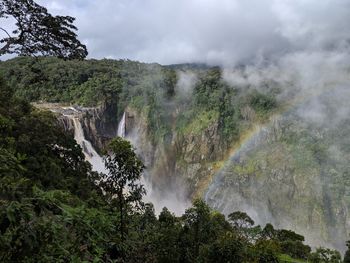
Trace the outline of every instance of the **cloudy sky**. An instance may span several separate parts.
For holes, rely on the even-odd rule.
[[[80,40],[86,44],[91,58],[126,58],[148,62],[156,62],[164,64],[191,62],[201,62],[215,64],[225,64],[232,65],[265,58],[276,57],[283,53],[298,51],[339,49],[347,47],[350,34],[350,0],[38,0],[37,2],[47,7],[51,13],[75,16]]]

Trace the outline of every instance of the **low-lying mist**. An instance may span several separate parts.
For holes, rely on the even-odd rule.
[[[280,109],[274,115],[256,130],[254,136],[234,150],[235,156],[223,161],[224,165],[214,174],[213,179],[203,194],[203,198],[215,208],[226,214],[236,210],[246,211],[256,222],[262,225],[271,222],[280,227],[293,229],[305,234],[308,242],[315,246],[322,245],[333,246],[343,251],[346,235],[335,228],[337,224],[342,224],[342,229],[348,225],[348,216],[342,216],[341,220],[335,220],[332,215],[326,216],[329,224],[334,226],[326,226],[329,237],[319,241],[321,234],[314,232],[321,231],[322,225],[316,225],[312,230],[304,221],[299,223],[285,213],[276,214],[273,208],[275,200],[264,199],[253,201],[232,188],[226,178],[232,177],[232,180],[240,180],[231,175],[230,169],[236,166],[245,165],[255,152],[260,153],[264,147],[271,147],[265,143],[270,140],[271,134],[277,129],[285,129],[287,134],[294,132],[298,133],[311,132],[304,137],[300,135],[294,145],[302,144],[307,136],[315,137],[315,144],[322,144],[326,160],[319,161],[327,163],[327,168],[323,168],[323,164],[318,164],[318,172],[312,171],[309,175],[307,169],[300,171],[292,167],[288,172],[292,181],[285,184],[308,183],[301,187],[314,194],[306,198],[318,200],[323,210],[335,210],[330,213],[336,217],[337,210],[346,209],[341,200],[350,194],[347,189],[338,191],[339,203],[335,198],[334,186],[329,188],[324,185],[337,185],[331,175],[332,169],[337,171],[338,175],[344,173],[344,169],[338,167],[347,162],[348,151],[341,149],[341,140],[332,139],[331,135],[339,131],[338,126],[349,120],[350,110],[348,103],[350,96],[350,59],[348,49],[343,48],[338,50],[326,51],[301,51],[285,54],[277,59],[261,60],[253,64],[230,67],[220,67],[222,80],[231,87],[245,94],[255,89],[262,93],[268,93],[274,90]],[[180,180],[173,184],[170,180],[168,185],[157,187],[151,179],[146,183],[149,193],[146,199],[154,203],[158,213],[164,205],[180,215],[189,206],[190,200],[186,194],[187,186],[181,178],[185,178],[186,174],[178,174],[174,176]],[[176,98],[175,102],[170,102],[165,99],[163,103],[171,105],[171,109],[181,108],[183,104],[190,103],[199,77],[198,71],[180,68],[177,72]],[[249,191],[257,191],[252,196],[259,197],[259,187],[267,187],[257,184],[250,185]],[[307,212],[305,206],[293,210],[294,214]],[[316,149],[313,156],[317,163],[317,156],[322,153]],[[137,133],[131,140],[137,148]],[[310,215],[310,223],[316,219],[314,215]],[[281,161],[286,161],[290,158],[286,155]],[[279,167],[270,166],[272,172]],[[282,143],[281,138],[274,143]],[[282,188],[280,195],[285,195]],[[267,168],[257,167],[258,170]],[[294,125],[294,129],[287,128]]]
[[[350,193],[348,187],[341,187],[347,180],[347,169],[343,167],[349,160],[349,149],[344,146],[346,140],[344,134],[350,132],[348,125],[350,113],[350,106],[348,102],[350,97],[350,63],[349,50],[345,48],[334,51],[303,51],[286,54],[277,59],[269,61],[261,61],[254,65],[250,65],[233,68],[222,68],[222,74],[223,80],[233,87],[245,90],[256,89],[263,93],[273,86],[278,89],[277,98],[281,108],[266,124],[258,128],[250,140],[244,142],[235,153],[218,172],[205,195],[206,199],[211,205],[225,213],[229,213],[236,209],[246,211],[260,224],[271,222],[278,226],[293,229],[305,234],[307,241],[314,246],[324,245],[333,246],[340,250],[344,250],[348,232],[349,216],[347,212],[348,206],[344,201]],[[248,194],[241,191],[242,186],[237,187],[234,180],[243,180],[238,177],[236,167],[248,167],[251,160],[256,161],[256,172],[269,170],[267,166],[271,165],[270,176],[271,180],[285,180],[279,176],[285,175],[292,180],[284,183],[288,185],[307,183],[307,185],[298,185],[292,188],[299,192],[303,189],[311,194],[296,193],[305,198],[315,198],[316,202],[322,203],[318,213],[322,213],[327,223],[327,238],[323,239],[324,231],[316,214],[309,214],[308,224],[314,224],[315,228],[309,226],[302,220],[293,220],[293,213],[301,215],[307,211],[303,203],[296,205],[286,213],[275,210],[283,195],[291,194],[285,192],[288,187],[270,190],[281,194],[271,201],[272,194],[263,193],[261,189],[269,189],[268,185],[277,187],[275,181],[260,183],[258,179],[252,179],[246,191],[253,191]],[[316,175],[312,167],[307,171],[301,172],[299,167],[289,167],[290,158],[289,153],[283,153],[281,147],[307,147],[308,140],[312,140],[312,157],[318,168]],[[271,158],[260,155],[264,153],[273,156],[276,151],[286,155],[284,159],[277,155],[274,157],[276,162],[286,162],[284,169],[279,163],[271,164]],[[284,140],[291,140],[286,136],[277,133],[295,134],[293,143],[288,142],[290,146],[285,146]],[[258,200],[251,200],[253,195]],[[278,178],[272,179],[275,173]],[[300,158],[305,158],[300,152]]]

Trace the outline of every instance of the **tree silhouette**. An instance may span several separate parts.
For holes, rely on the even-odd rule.
[[[88,53],[86,47],[78,40],[75,32],[77,29],[73,24],[75,18],[68,16],[54,16],[48,13],[47,9],[39,5],[32,0],[2,0],[0,3],[0,19],[14,19],[16,29],[10,32],[5,27],[0,27],[3,37],[0,41],[3,45],[0,49],[0,56],[6,54],[17,54],[26,56],[33,55],[55,56],[60,58],[77,59],[81,59],[86,57]]]

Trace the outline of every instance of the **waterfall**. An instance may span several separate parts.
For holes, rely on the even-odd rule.
[[[188,201],[181,197],[181,193],[179,194],[175,189],[169,190],[166,194],[154,188],[150,179],[151,175],[149,174],[152,172],[146,169],[140,179],[140,183],[145,187],[147,193],[143,198],[143,202],[152,202],[154,206],[156,213],[159,214],[164,206],[166,206],[178,215],[181,215],[190,204]],[[108,172],[104,165],[103,159],[101,157],[96,151],[90,142],[85,137],[81,121],[81,111],[73,107],[67,107],[60,111],[64,117],[69,120],[69,125],[74,128],[74,138],[76,141],[82,148],[86,160],[91,164],[94,171],[108,174]],[[119,122],[118,126],[117,135],[123,138],[126,138],[126,112],[124,112]],[[137,149],[139,145],[137,132],[136,134],[130,133],[128,139]],[[142,152],[137,151],[138,156],[142,157]]]
[[[74,138],[76,141],[82,148],[86,160],[91,163],[93,171],[99,172],[106,173],[106,171],[102,157],[99,155],[93,147],[91,143],[85,138],[81,123],[80,124],[79,118],[78,116],[68,115],[64,115],[67,117],[72,120],[74,127]]]
[[[169,209],[177,215],[182,215],[189,206],[190,208],[190,203],[185,196],[184,192],[179,189],[176,189],[169,185],[168,191],[163,191],[159,189],[153,185],[154,183],[151,178],[152,176],[152,167],[144,170],[139,182],[139,183],[143,185],[146,191],[146,195],[142,197],[144,202],[151,202],[154,206],[156,214],[158,214],[162,211],[163,207],[167,207]],[[135,149],[136,154],[140,159],[144,161],[142,149],[142,142],[139,138],[138,129],[132,126],[127,135],[126,134],[126,117],[128,113],[124,112],[119,122],[118,126],[117,135],[129,141]],[[148,162],[144,164],[148,167]]]
[[[126,118],[126,114],[124,111],[122,118],[119,123],[118,125],[118,129],[117,134],[119,137],[125,138],[126,134],[126,126],[125,128],[126,122],[125,124]]]

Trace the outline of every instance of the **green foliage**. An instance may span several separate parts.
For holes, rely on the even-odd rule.
[[[277,102],[274,96],[272,95],[261,93],[255,90],[248,97],[248,102],[251,107],[262,117],[264,117],[271,111],[277,107]]]
[[[262,263],[277,263],[279,262],[277,253],[281,250],[278,243],[272,240],[259,240],[255,245],[255,250],[257,261],[257,262]]]
[[[80,43],[74,31],[78,29],[73,25],[75,18],[68,16],[52,16],[44,7],[39,5],[32,0],[2,0],[0,4],[0,19],[5,19],[10,18],[16,21],[14,30],[10,33],[3,28],[1,29],[8,35],[0,41],[3,45],[0,49],[0,56],[7,53],[12,54],[14,53],[27,56],[30,55],[52,55],[63,58],[85,58],[87,54],[86,46]]]
[[[350,241],[347,241],[346,243],[347,249],[344,256],[344,263],[350,263]]]
[[[136,155],[130,143],[120,138],[113,139],[106,152],[106,165],[109,175],[99,175],[91,171],[91,166],[85,161],[81,150],[72,137],[64,133],[52,114],[33,109],[27,102],[15,96],[40,99],[47,98],[60,101],[70,101],[73,94],[74,101],[90,105],[96,101],[114,103],[122,108],[131,104],[145,116],[152,132],[164,140],[171,136],[172,127],[176,125],[179,133],[201,132],[212,124],[217,125],[222,140],[233,140],[250,119],[242,114],[240,107],[248,106],[243,94],[222,82],[219,70],[213,69],[203,72],[195,88],[193,105],[176,105],[176,79],[173,70],[162,71],[159,65],[147,66],[140,63],[124,61],[73,61],[63,62],[50,58],[39,59],[46,67],[36,65],[31,69],[31,59],[19,58],[6,63],[9,67],[0,67],[0,71],[7,73],[9,83],[16,86],[13,90],[0,81],[0,188],[0,262],[7,262],[277,262],[281,259],[309,259],[325,255],[330,258],[338,256],[336,252],[324,250],[310,254],[310,248],[304,244],[304,237],[291,231],[275,229],[268,223],[262,230],[246,213],[237,211],[230,214],[227,220],[221,213],[214,211],[202,200],[195,200],[182,216],[178,217],[165,208],[157,218],[152,204],[142,204],[143,187],[138,183],[144,167]],[[249,168],[240,170],[241,174],[253,172],[254,168]],[[270,105],[258,101],[257,105]],[[179,113],[174,117],[175,108]]]
[[[315,252],[311,253],[308,258],[308,261],[311,263],[340,263],[342,262],[340,253],[338,251],[320,247],[321,248],[317,248]],[[344,262],[346,262],[345,259],[344,257]]]
[[[194,102],[197,107],[201,107],[210,110],[218,110],[220,103],[220,96],[223,90],[224,84],[221,79],[221,74],[220,69],[215,68],[209,71],[201,76],[198,82],[195,87],[194,93],[195,95]]]
[[[121,137],[117,137],[108,144],[106,153],[104,157],[105,166],[108,172],[105,177],[101,181],[100,185],[105,193],[108,199],[111,200],[116,196],[125,199],[126,202],[137,202],[141,201],[144,190],[142,186],[138,184],[144,167],[143,163],[137,157],[129,141],[125,140]],[[124,192],[127,187],[127,196],[124,196]]]
[[[218,143],[227,147],[242,134],[251,121],[255,121],[254,117],[263,109],[265,118],[272,112],[272,108],[277,106],[274,102],[273,93],[265,95],[256,92],[251,94],[243,89],[238,89],[230,86],[222,80],[221,70],[217,68],[191,68],[193,74],[198,75],[198,80],[186,96],[179,92],[177,71],[172,67],[167,67],[154,64],[146,64],[124,60],[78,60],[64,61],[49,57],[34,59],[21,57],[4,62],[0,62],[0,74],[4,75],[19,97],[32,101],[59,102],[77,104],[90,107],[99,105],[105,102],[115,104],[120,117],[122,111],[128,106],[140,112],[148,125],[149,137],[153,144],[161,142],[170,143],[175,130],[184,135],[194,131],[198,134],[204,131],[211,125],[217,125]]]
[[[97,210],[93,206],[103,207],[104,202],[101,190],[95,186],[94,181],[97,175],[91,171],[89,164],[85,162],[81,149],[71,137],[65,134],[51,114],[35,111],[31,108],[29,104],[14,97],[12,91],[1,81],[0,90],[1,101],[0,112],[2,123],[0,131],[1,135],[0,146],[0,244],[0,261],[5,262],[63,262],[81,259],[100,258],[106,249],[88,242],[97,242],[104,232],[113,229],[113,224],[108,223],[110,227],[103,223],[109,215],[102,210]]]
[[[155,249],[156,257],[159,262],[167,263],[168,262],[180,262],[181,252],[180,248],[184,245],[179,242],[182,228],[180,220],[166,208],[163,208],[162,212],[159,214],[158,221],[158,225],[155,231],[154,240],[153,239]]]
[[[165,91],[165,97],[168,99],[170,99],[174,97],[175,95],[175,87],[177,83],[177,76],[176,71],[169,69],[164,69],[162,70],[163,80],[163,87],[162,87]]]
[[[236,229],[249,228],[253,226],[254,225],[254,221],[244,212],[237,211],[228,215],[228,219]]]
[[[214,68],[209,70],[201,75],[194,89],[194,107],[199,109],[196,111],[214,112],[218,114],[216,118],[223,137],[230,140],[235,139],[239,132],[240,119],[239,102],[239,96],[237,96],[237,90],[232,87],[229,87],[221,78],[221,72],[219,68]]]
[[[310,252],[311,252],[311,248],[307,245],[305,245],[300,241],[287,240],[285,241],[280,242],[281,248],[282,253],[287,254],[294,258],[305,259],[307,259]]]
[[[120,232],[121,240],[124,241],[126,232],[125,225],[126,218],[128,215],[127,207],[131,204],[135,204],[137,208],[142,202],[142,196],[146,193],[144,187],[139,183],[144,167],[143,163],[137,157],[129,141],[125,140],[121,137],[117,137],[111,141],[107,147],[107,152],[104,157],[105,166],[108,171],[106,175],[102,175],[99,185],[103,190],[108,201],[112,206],[116,205],[119,209],[120,217]]]
[[[244,249],[245,245],[235,234],[231,232],[227,232],[216,240],[215,242],[209,245],[205,252],[201,255],[202,261],[200,262],[216,263],[214,262],[225,263],[233,263],[244,262],[246,257]]]
[[[289,256],[290,255],[282,254],[281,254],[277,257],[279,258],[279,262],[284,263],[306,263],[307,261],[299,259],[295,259]]]
[[[191,123],[190,123],[184,128],[183,132],[186,134],[198,134],[211,125],[216,122],[218,117],[218,113],[214,111],[204,111],[200,113],[199,112],[195,119],[193,119]]]

